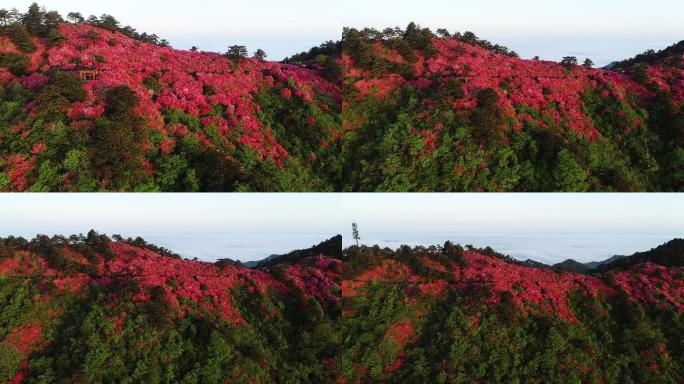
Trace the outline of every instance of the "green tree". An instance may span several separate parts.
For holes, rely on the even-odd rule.
[[[0,26],[7,26],[10,22],[10,11],[9,11],[6,9],[0,9]]]
[[[352,223],[352,237],[356,242],[357,247],[359,244],[360,237],[357,223]]]
[[[120,23],[114,16],[107,14],[102,14],[96,24],[99,27],[112,31],[117,31],[121,28],[121,24]]]
[[[573,56],[566,56],[561,60],[560,64],[568,68],[576,67],[578,65],[578,61],[577,57]]]
[[[30,53],[34,52],[37,48],[33,42],[32,37],[28,30],[22,24],[14,23],[9,25],[6,29],[7,34],[10,38],[17,49],[23,52]]]
[[[43,34],[46,35],[52,30],[58,28],[60,24],[64,23],[64,19],[62,17],[58,12],[54,11],[50,11],[45,13],[43,19]]]
[[[589,186],[587,173],[578,162],[573,154],[564,148],[558,153],[556,165],[553,172],[553,177],[558,191],[569,192],[583,192],[588,190]]]
[[[247,49],[245,46],[239,45],[232,45],[234,46],[230,46],[226,54],[230,59],[236,62],[241,60],[243,58],[247,57],[248,53]]]
[[[143,173],[142,161],[143,157],[142,142],[144,135],[144,120],[134,112],[140,101],[139,95],[125,85],[109,89],[104,95],[105,105],[105,116],[98,121],[91,135],[92,151],[91,161],[94,167],[95,174],[113,190],[121,190],[130,189],[142,179]]]
[[[22,19],[22,23],[30,34],[38,36],[42,34],[45,30],[43,25],[44,21],[45,11],[36,3],[32,3],[27,11],[24,15]]]
[[[261,61],[264,61],[268,55],[267,55],[265,51],[261,49],[257,49],[254,54],[254,58]]]
[[[67,14],[67,19],[73,23],[81,23],[85,22],[85,18],[83,17],[81,13],[77,12],[71,12]]]
[[[505,112],[499,102],[499,95],[493,88],[487,88],[477,92],[477,107],[472,113],[470,118],[472,126],[472,133],[473,137],[478,144],[483,144],[490,145],[502,142],[505,136],[508,121]]]
[[[35,99],[36,106],[41,116],[53,119],[57,119],[62,115],[64,111],[71,103],[85,101],[87,94],[83,86],[83,81],[73,73],[61,71],[52,72],[49,85],[41,89]]]
[[[0,55],[0,68],[5,68],[11,73],[16,76],[21,76],[27,73],[30,63],[30,59],[28,56],[11,52],[2,52]]]

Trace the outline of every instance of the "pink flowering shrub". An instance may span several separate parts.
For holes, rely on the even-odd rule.
[[[413,332],[413,327],[411,322],[405,321],[393,325],[388,329],[386,333],[386,337],[394,341],[400,346],[405,345],[409,340]]]

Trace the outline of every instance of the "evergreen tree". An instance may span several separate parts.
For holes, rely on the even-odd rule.
[[[132,90],[124,85],[108,90],[105,94],[105,117],[98,121],[91,137],[92,145],[92,161],[95,171],[102,181],[109,184],[109,188],[114,190],[131,189],[142,179],[142,142],[144,135],[144,126],[142,118],[136,115],[134,110],[140,102],[139,96]]]
[[[81,13],[77,12],[71,12],[67,15],[67,19],[73,23],[81,23],[85,22],[85,18],[83,17]]]
[[[35,44],[33,43],[31,35],[25,26],[19,23],[12,23],[7,28],[7,34],[11,39],[16,48],[23,52],[30,53],[34,52],[37,48]]]
[[[357,223],[352,223],[352,237],[356,242],[357,247],[359,244],[360,237]]]
[[[242,59],[243,58],[247,57],[248,53],[247,48],[244,46],[238,45],[234,45],[230,47],[229,48],[226,54],[230,59],[236,62]]]
[[[32,3],[27,12],[23,17],[22,22],[26,29],[29,33],[36,36],[42,34],[44,30],[43,22],[44,22],[45,11],[39,7],[38,3]]]
[[[561,60],[560,64],[568,68],[576,67],[578,64],[578,59],[574,56],[566,56]]]
[[[263,61],[266,59],[267,55],[265,51],[261,49],[257,49],[254,54],[254,58],[258,60]]]
[[[583,192],[589,189],[588,176],[586,172],[577,161],[573,155],[568,150],[564,149],[559,152],[557,159],[557,163],[553,173],[553,177],[555,181],[557,190],[565,192]]]

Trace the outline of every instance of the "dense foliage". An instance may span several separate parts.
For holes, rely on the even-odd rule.
[[[79,382],[161,383],[332,383],[338,375],[339,333],[336,328],[340,313],[340,285],[341,261],[323,255],[307,258],[269,273],[239,267],[196,262],[160,254],[142,239],[113,241],[92,231],[87,236],[55,237],[40,236],[30,241],[19,238],[0,239],[0,382],[26,383]]]
[[[355,191],[679,191],[684,189],[684,70],[681,50],[670,49],[645,65],[634,67],[621,73],[591,68],[591,59],[579,67],[577,58],[568,56],[560,63],[520,59],[508,49],[482,40],[470,32],[453,34],[441,29],[436,36],[428,29],[411,24],[406,30],[396,28],[383,31],[346,29],[343,34],[343,190]]]
[[[402,247],[396,251],[374,247],[350,247],[344,251],[342,341],[342,383],[680,383],[684,378],[684,351],[681,341],[684,336],[684,268],[642,263],[624,271],[602,275],[588,275],[565,273],[513,263],[490,250],[464,249],[448,243],[443,247],[419,248]]]
[[[263,52],[256,58],[170,49],[164,44],[121,27],[108,17],[84,20],[73,15],[68,24],[57,14],[32,6],[27,14],[19,14],[5,26],[0,26],[0,191],[323,191],[339,189],[340,163],[341,96],[339,87],[333,75],[338,57],[320,57],[320,63],[303,66],[265,61]]]

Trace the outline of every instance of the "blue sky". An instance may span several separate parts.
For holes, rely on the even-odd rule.
[[[336,234],[345,235],[345,244],[350,245],[350,223],[359,222],[363,243],[394,246],[401,244],[438,244],[450,239],[464,244],[489,245],[522,258],[531,257],[544,261],[560,261],[569,255],[584,261],[651,248],[675,237],[684,237],[684,194],[0,194],[0,236],[17,235],[32,237],[38,233],[67,235],[86,232],[91,228],[110,234],[119,233],[125,236],[140,236],[190,257],[198,257],[208,260],[224,257],[252,260],[309,246]],[[568,254],[579,249],[583,251],[577,255]]]
[[[246,44],[251,51],[262,47],[276,60],[326,40],[339,39],[342,26],[366,27],[404,26],[411,20],[434,29],[444,27],[452,31],[470,30],[482,37],[507,45],[525,57],[539,55],[543,58],[556,60],[565,55],[590,56],[600,65],[632,56],[649,48],[660,49],[684,38],[684,2],[679,0],[652,0],[647,2],[634,0],[569,0],[565,1],[523,0],[489,0],[467,1],[443,0],[350,0],[344,1],[280,0],[197,0],[193,1],[161,0],[134,1],[130,0],[45,0],[39,3],[63,13],[76,10],[86,15],[108,13],[140,30],[158,34],[169,39],[177,48],[188,48],[193,44],[207,50],[225,50],[229,44]],[[2,7],[26,8],[32,1],[25,0],[4,1]]]

